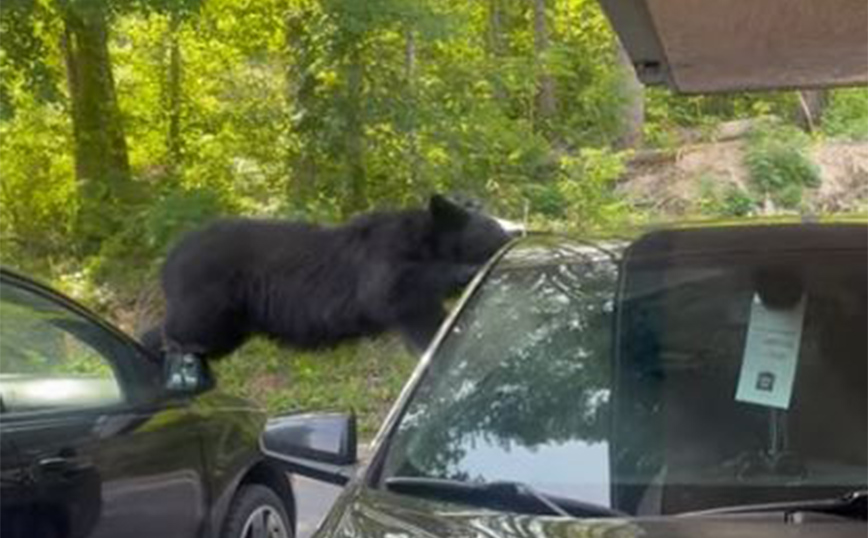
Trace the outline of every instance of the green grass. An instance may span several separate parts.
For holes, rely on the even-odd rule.
[[[219,387],[223,390],[252,400],[264,406],[271,414],[294,411],[355,411],[358,417],[360,438],[369,439],[373,436],[417,362],[417,358],[409,354],[396,338],[387,337],[339,347],[329,351],[302,352],[281,348],[265,339],[254,339],[233,355],[218,362],[215,367]]]

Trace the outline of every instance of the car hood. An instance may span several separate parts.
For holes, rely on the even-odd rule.
[[[821,535],[825,538],[864,537],[865,529],[864,522],[819,517],[815,520],[799,524],[785,523],[780,515],[768,514],[757,516],[702,518],[584,519],[502,513],[393,494],[356,486],[348,489],[342,496],[314,538],[369,538],[402,537],[435,538],[582,538],[587,537],[636,538],[699,538],[804,537]]]

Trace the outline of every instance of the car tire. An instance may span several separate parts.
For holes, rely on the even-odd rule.
[[[221,534],[221,538],[293,538],[294,530],[283,503],[278,495],[268,487],[257,484],[249,484],[241,487],[236,493],[230,506]]]

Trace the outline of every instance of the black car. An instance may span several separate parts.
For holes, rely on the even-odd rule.
[[[318,538],[407,536],[552,537],[583,536],[705,537],[864,536],[868,528],[868,224],[862,223],[725,225],[655,230],[636,239],[589,242],[549,236],[531,236],[512,243],[479,275],[415,372],[376,439],[370,464],[354,471],[351,420],[312,416],[275,418],[265,433],[264,448],[291,469],[337,483],[352,479],[317,534]]]
[[[3,269],[0,273],[0,423],[2,485],[0,503],[3,538],[104,537],[156,537],[287,538],[293,536],[295,516],[293,492],[286,474],[265,458],[258,445],[266,417],[258,407],[215,390],[208,371],[192,357],[152,358],[135,342],[69,299],[13,272]]]

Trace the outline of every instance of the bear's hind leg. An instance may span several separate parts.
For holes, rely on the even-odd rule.
[[[163,349],[163,326],[161,321],[161,323],[151,328],[139,335],[139,340],[143,347],[156,357],[160,356]]]

